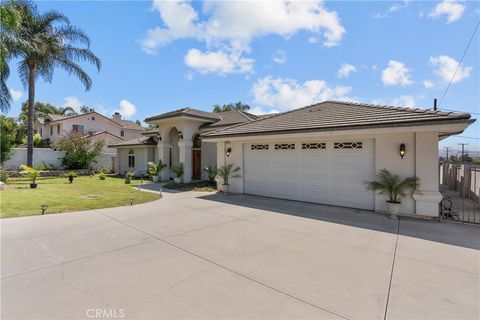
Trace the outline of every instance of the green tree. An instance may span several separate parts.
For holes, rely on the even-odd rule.
[[[101,65],[100,61],[90,49],[90,39],[82,30],[70,24],[67,17],[55,11],[50,11],[43,14],[39,13],[34,5],[28,2],[16,2],[16,6],[20,8],[22,18],[18,29],[9,29],[5,31],[6,37],[10,37],[28,45],[20,45],[12,49],[9,57],[19,58],[18,70],[20,78],[28,89],[27,151],[27,165],[31,166],[33,161],[33,131],[35,96],[35,82],[38,77],[42,77],[46,81],[51,82],[55,68],[60,67],[68,73],[73,74],[82,82],[87,91],[91,88],[92,80],[78,63],[84,61],[94,64],[99,71]],[[85,47],[80,48],[75,45],[80,44]]]
[[[17,38],[9,35],[13,32],[19,32],[21,27],[21,21],[22,17],[20,9],[16,2],[12,0],[0,3],[0,8],[0,111],[6,112],[10,109],[11,97],[10,93],[6,84],[10,71],[8,64],[8,60],[12,57],[16,49],[22,45],[22,42]]]
[[[95,110],[95,109],[84,105],[80,107],[80,111],[82,114],[91,113],[89,112],[94,112]]]
[[[43,118],[50,114],[54,114],[68,116],[77,114],[75,110],[71,107],[57,107],[49,103],[35,102],[34,109],[34,121],[39,118]],[[29,109],[28,101],[22,102],[21,112],[18,118],[26,125],[28,122],[28,107]]]
[[[232,111],[246,111],[250,110],[250,106],[239,101],[240,102],[226,104],[222,105],[223,106],[217,104],[213,106],[213,112],[217,113],[221,112]]]
[[[2,164],[6,161],[10,159],[11,155],[11,149],[16,139],[17,132],[18,126],[16,122],[11,118],[6,117],[0,114],[0,164]]]
[[[95,161],[95,157],[99,155],[105,144],[103,140],[86,139],[76,132],[71,132],[67,135],[59,139],[56,144],[58,150],[65,152],[65,155],[61,163],[68,168],[73,170],[78,169],[85,169],[89,168],[90,164]]]

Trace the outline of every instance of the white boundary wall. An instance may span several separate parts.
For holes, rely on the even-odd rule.
[[[39,165],[43,162],[47,165],[52,166],[56,169],[60,169],[62,164],[62,159],[64,156],[64,152],[58,151],[48,148],[34,148],[33,161],[33,166],[35,167]],[[27,148],[12,148],[12,155],[10,159],[4,163],[3,168],[7,170],[18,170],[21,164],[26,164],[27,160]],[[98,170],[104,168],[110,170],[114,170],[113,165],[115,161],[116,154],[101,154],[96,157],[96,163],[92,163],[91,165],[94,169]]]

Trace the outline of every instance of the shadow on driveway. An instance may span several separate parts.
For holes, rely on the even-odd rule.
[[[334,223],[372,230],[391,233],[409,237],[413,237],[425,240],[480,250],[480,229],[478,226],[429,221],[406,217],[402,217],[398,220],[391,219],[384,215],[375,213],[372,211],[325,205],[281,199],[239,194],[231,194],[227,196],[218,193],[199,197],[201,199],[268,211],[275,213],[284,214]]]

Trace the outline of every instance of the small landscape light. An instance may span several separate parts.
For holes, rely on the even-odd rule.
[[[232,148],[227,148],[226,155],[228,158],[230,155],[232,150],[230,149]]]
[[[47,210],[48,206],[49,205],[43,204],[40,206],[41,208],[42,213],[40,214],[44,215],[46,210]]]
[[[405,155],[406,151],[406,147],[404,143],[400,144],[400,151],[399,149],[401,159],[403,159]]]
[[[163,189],[164,188],[160,187],[159,192],[160,198],[162,195]]]
[[[133,198],[130,198],[130,202],[131,206],[133,206],[134,200]]]

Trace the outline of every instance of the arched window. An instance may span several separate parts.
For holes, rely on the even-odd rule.
[[[134,150],[132,149],[130,149],[128,153],[128,167],[130,168],[134,168],[135,166],[135,159]]]
[[[169,157],[168,168],[172,169],[173,157],[173,143],[171,139],[169,139]]]
[[[193,139],[193,148],[201,148],[201,138],[199,134],[196,134]]]

